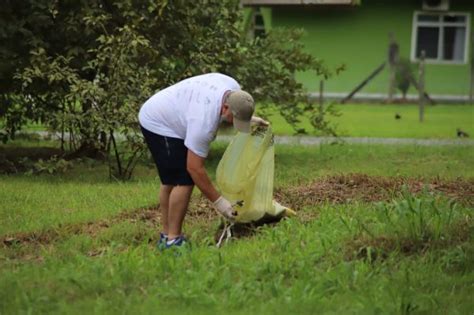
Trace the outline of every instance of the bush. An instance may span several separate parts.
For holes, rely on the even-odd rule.
[[[406,99],[406,95],[410,87],[410,85],[417,81],[415,79],[415,75],[416,65],[412,64],[410,60],[402,57],[399,60],[396,65],[395,80],[397,87],[403,94],[403,99]]]

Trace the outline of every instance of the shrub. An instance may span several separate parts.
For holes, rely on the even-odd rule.
[[[410,60],[402,57],[399,60],[396,65],[395,80],[397,87],[403,94],[403,99],[406,99],[406,95],[409,89],[411,84],[415,83],[415,74],[414,74],[416,67],[412,64]]]

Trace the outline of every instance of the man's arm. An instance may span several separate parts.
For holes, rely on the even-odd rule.
[[[193,180],[196,185],[200,190],[211,202],[215,202],[220,196],[208,176],[206,170],[204,166],[205,158],[199,156],[192,151],[188,149],[187,160],[187,170],[191,176]]]
[[[187,162],[187,171],[191,176],[194,182],[205,196],[211,201],[216,209],[226,218],[230,220],[234,220],[237,214],[234,210],[230,202],[218,193],[209,178],[205,169],[204,164],[205,159],[197,155],[192,151],[188,149]]]

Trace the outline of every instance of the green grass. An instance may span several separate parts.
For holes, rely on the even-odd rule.
[[[299,215],[273,226],[260,227],[255,235],[232,241],[219,250],[212,246],[213,233],[217,230],[218,220],[191,216],[186,219],[185,230],[193,242],[191,250],[158,252],[153,247],[160,227],[138,217],[117,219],[117,215],[156,204],[157,179],[155,171],[149,163],[141,163],[134,179],[128,183],[108,182],[106,168],[101,164],[82,161],[65,174],[28,176],[23,174],[0,175],[0,239],[7,235],[18,237],[18,232],[29,233],[31,240],[0,247],[0,313],[75,313],[226,314],[348,314],[469,314],[473,308],[474,257],[472,211],[467,205],[458,204],[449,219],[435,211],[450,211],[452,204],[445,197],[430,194],[414,197],[394,196],[395,201],[378,204],[356,201],[339,205],[330,203],[309,205],[297,210]],[[280,146],[276,147],[276,164],[275,185],[280,188],[307,184],[323,176],[356,172],[372,175],[436,178],[446,180],[474,178],[472,150],[468,147],[425,147],[403,146],[325,145],[321,147]],[[207,165],[212,177],[225,145],[215,143]],[[423,227],[423,233],[412,235],[411,223],[419,222],[421,211],[424,221],[413,228]],[[420,207],[411,208],[405,203],[411,200]],[[418,211],[414,217],[405,216],[412,209]],[[413,252],[406,251],[407,237]],[[437,238],[425,238],[433,231]],[[383,211],[391,213],[384,217]]]
[[[456,138],[456,129],[460,128],[474,137],[474,107],[467,105],[446,105],[426,106],[424,123],[419,122],[417,105],[408,104],[398,105],[385,105],[352,104],[348,105],[337,105],[336,107],[342,115],[339,117],[334,117],[329,120],[338,125],[339,134],[344,136],[359,137],[400,138],[451,139]],[[275,114],[268,119],[272,122],[274,133],[281,135],[289,135],[294,134],[293,129],[284,120],[281,116]],[[305,128],[311,135],[313,128],[308,121],[303,121],[301,127]],[[395,119],[395,113],[399,113],[403,117],[399,120]]]
[[[375,104],[350,104],[336,106],[342,115],[338,117],[333,117],[329,120],[337,125],[338,134],[342,136],[358,137],[401,138],[444,139],[456,139],[456,129],[461,128],[474,138],[474,106],[464,105],[444,105],[426,106],[424,123],[420,123],[418,119],[418,107],[414,104],[386,105]],[[274,133],[278,135],[293,135],[295,132],[289,124],[275,111],[270,110],[268,118],[272,125]],[[309,135],[315,134],[313,129],[308,120],[303,119],[299,127],[305,128]],[[46,128],[40,124],[29,124],[23,129],[27,131],[40,131]],[[399,120],[394,119],[395,113],[399,113],[403,117]]]
[[[347,260],[343,255],[345,243],[353,237],[338,218],[338,214],[347,211],[352,216],[362,216],[368,219],[372,216],[365,206],[353,206],[346,208],[328,206],[321,209],[318,220],[304,224],[295,219],[282,222],[276,227],[262,228],[256,237],[230,243],[220,250],[199,242],[190,251],[157,253],[144,239],[136,241],[128,239],[146,228],[137,224],[125,224],[106,236],[91,237],[77,236],[63,243],[38,251],[44,261],[19,262],[12,259],[2,265],[0,291],[2,295],[0,307],[4,313],[11,313],[32,311],[36,313],[132,313],[237,313],[283,314],[290,312],[301,314],[313,314],[315,309],[324,314],[341,313],[366,314],[406,314],[414,311],[433,314],[465,314],[472,310],[471,296],[474,292],[472,285],[473,278],[472,244],[466,243],[451,249],[436,249],[421,255],[407,256],[394,252],[382,261],[370,261],[362,259]],[[88,251],[97,247],[106,249],[97,256],[89,257]]]
[[[437,314],[466,314],[472,310],[472,259],[467,266],[457,261],[468,261],[473,249],[467,245],[454,249],[447,258],[445,252],[438,250],[416,257],[406,257],[395,253],[382,262],[369,262],[365,260],[345,260],[340,250],[346,240],[351,236],[333,214],[334,208],[325,208],[318,220],[309,224],[302,224],[295,220],[283,221],[278,227],[262,229],[257,237],[232,243],[220,250],[204,245],[197,246],[176,256],[173,252],[157,253],[146,243],[130,244],[117,233],[114,243],[104,243],[99,240],[83,238],[72,242],[54,252],[44,250],[40,253],[46,256],[44,262],[4,265],[0,287],[2,293],[1,308],[6,313],[11,313],[32,311],[36,313],[162,313],[207,314],[211,313],[314,314],[315,310],[323,314],[341,313],[364,314],[405,314],[414,312]],[[95,257],[85,255],[87,247],[98,244],[108,247],[106,251]],[[358,213],[365,210],[352,207],[351,211]]]
[[[133,182],[109,182],[107,166],[95,163],[77,162],[77,167],[60,176],[44,175],[39,176],[13,175],[0,175],[0,198],[3,202],[0,206],[0,235],[12,232],[38,230],[66,222],[71,223],[104,218],[124,209],[133,209],[155,204],[159,183],[154,167],[150,164],[138,166]],[[338,174],[355,173],[382,176],[396,176],[432,178],[440,177],[448,179],[459,177],[474,178],[474,156],[470,147],[461,147],[457,148],[445,147],[390,146],[378,145],[371,146],[357,145],[324,145],[320,147],[282,146],[276,147],[275,168],[275,187],[299,185],[312,181],[322,176]],[[212,178],[225,147],[225,143],[215,143],[207,164]]]

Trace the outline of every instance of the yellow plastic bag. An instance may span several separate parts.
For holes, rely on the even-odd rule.
[[[276,217],[295,214],[292,210],[281,205],[273,200],[274,160],[274,156],[273,135],[270,127],[265,129],[258,129],[251,134],[239,133],[233,138],[226,150],[217,168],[217,184],[224,197],[233,203],[242,200],[244,201],[242,206],[235,206],[238,214],[235,222],[245,223],[256,221],[267,215]]]

